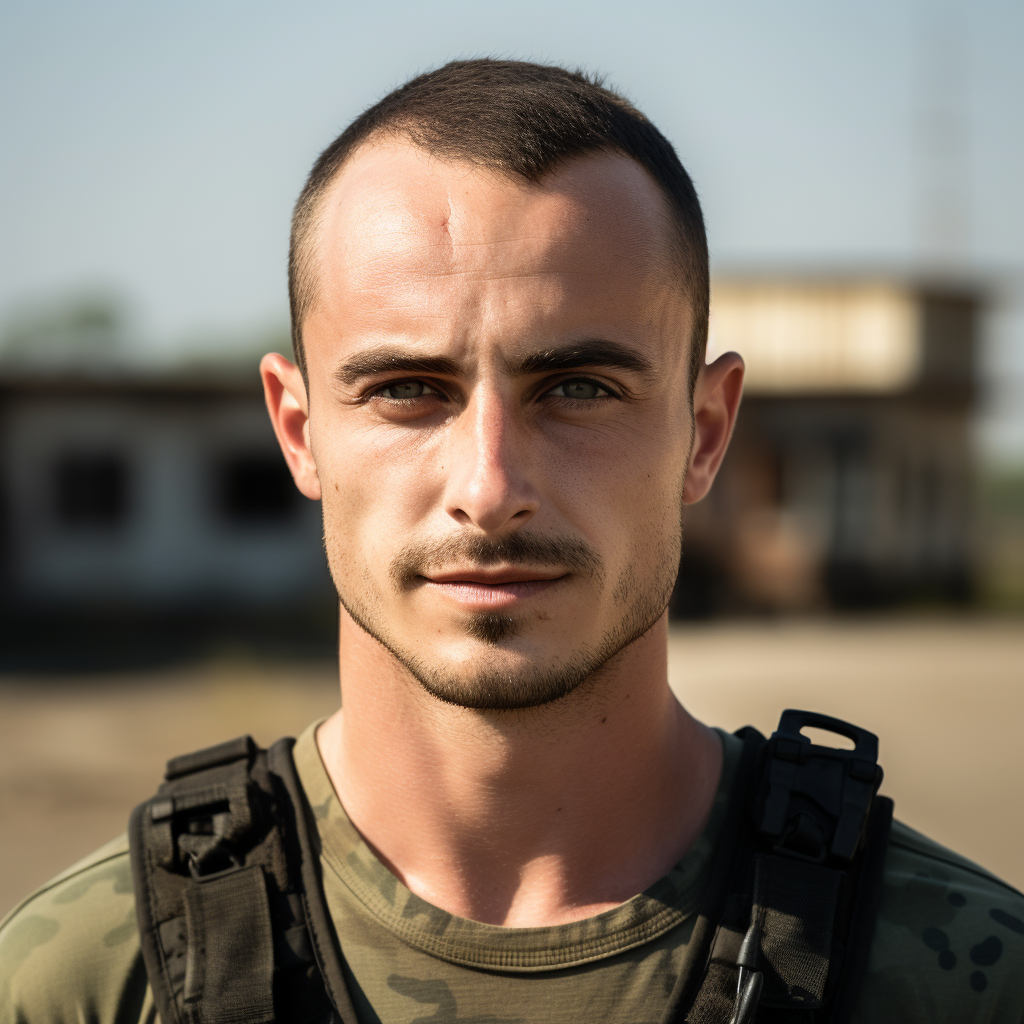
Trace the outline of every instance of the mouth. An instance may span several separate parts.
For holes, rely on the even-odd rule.
[[[552,588],[567,578],[569,574],[563,571],[514,568],[480,570],[453,570],[418,577],[430,591],[453,601],[468,611],[510,610]]]

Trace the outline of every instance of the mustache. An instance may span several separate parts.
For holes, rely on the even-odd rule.
[[[580,539],[559,537],[551,538],[525,532],[519,532],[500,538],[455,535],[440,541],[414,543],[403,548],[391,562],[390,577],[397,585],[406,585],[418,577],[445,569],[454,563],[482,568],[496,565],[557,566],[573,574],[599,579],[604,575],[603,561],[594,549]]]

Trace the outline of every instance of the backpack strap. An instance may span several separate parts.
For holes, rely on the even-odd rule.
[[[786,710],[770,741],[761,741],[755,778],[742,794],[739,783],[734,797],[746,801],[746,830],[737,839],[728,891],[692,1001],[682,1000],[675,1019],[701,1024],[747,1024],[755,1019],[761,1024],[842,1024],[849,1019],[865,971],[879,903],[893,802],[875,795],[883,774],[877,763],[877,737],[846,722],[809,712]],[[814,745],[799,732],[806,725],[822,728],[853,740],[853,751]]]
[[[247,736],[169,761],[164,780],[155,797],[138,806],[130,816],[129,837],[141,948],[155,1003],[164,1024],[271,1024],[282,1019],[301,1024],[355,1023],[356,1018],[343,982],[341,951],[328,914],[320,879],[316,829],[291,759],[292,739],[281,739],[267,752]]]
[[[748,806],[759,775],[759,763],[766,740],[755,728],[747,727],[737,733],[744,743],[735,781],[728,801],[724,824],[717,845],[709,879],[702,896],[689,944],[692,952],[678,978],[670,1002],[669,1022],[698,1021],[711,1024],[720,1018],[727,1021],[735,991],[735,979],[722,972],[713,958],[723,920],[734,920],[738,915],[734,907],[735,897],[732,893],[735,878],[741,876],[751,853],[748,820]],[[718,1017],[709,1016],[708,1003],[720,1010]],[[719,989],[723,989],[718,999],[711,994]],[[691,1008],[699,1014],[695,1017],[686,1011]]]

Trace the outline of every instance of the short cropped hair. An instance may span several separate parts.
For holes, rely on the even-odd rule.
[[[633,159],[649,172],[668,200],[671,216],[670,253],[694,312],[690,359],[691,390],[705,357],[709,303],[709,264],[705,225],[695,188],[671,144],[640,111],[596,77],[558,67],[516,61],[476,59],[454,62],[410,80],[361,114],[319,156],[297,201],[292,220],[289,259],[289,286],[292,338],[296,362],[308,383],[301,324],[314,305],[317,287],[316,233],[324,197],[348,157],[366,140],[385,135],[403,136],[432,156],[470,161],[535,184],[568,159],[599,151],[619,152]]]

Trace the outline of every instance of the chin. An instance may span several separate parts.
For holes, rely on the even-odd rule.
[[[577,650],[567,660],[563,644],[536,644],[510,631],[499,639],[471,637],[425,652],[421,649],[414,658],[405,661],[406,666],[425,690],[436,698],[449,704],[469,709],[485,711],[510,711],[541,707],[563,699],[574,691],[599,667],[590,650]]]
[[[435,672],[421,669],[416,675],[423,688],[434,697],[446,703],[471,710],[499,712],[518,711],[545,706],[563,699],[573,692],[586,678],[586,673],[551,671],[539,671],[533,663],[523,666],[494,666],[481,671],[479,664],[470,675],[447,669]]]

